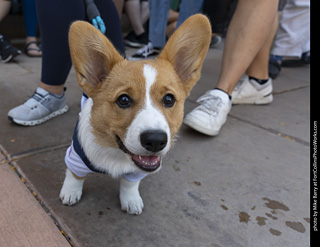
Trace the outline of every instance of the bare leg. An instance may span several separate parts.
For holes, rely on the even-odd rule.
[[[131,23],[133,29],[136,35],[140,35],[141,34],[145,31],[142,23],[140,9],[140,1],[138,0],[130,0],[125,2],[125,10]]]
[[[272,28],[268,37],[263,46],[258,53],[252,62],[247,70],[246,74],[255,78],[260,79],[267,79],[269,78],[268,71],[268,67],[270,51],[278,26],[278,15],[276,15],[275,18]]]
[[[2,20],[7,14],[9,10],[11,5],[11,1],[4,0],[0,0],[0,23]]]
[[[51,93],[55,94],[60,95],[63,93],[64,89],[64,85],[59,85],[55,86],[46,84],[42,82],[40,82],[39,84],[39,88],[40,87]]]
[[[142,24],[145,24],[149,18],[149,6],[148,1],[142,1],[140,5],[141,20]]]
[[[224,51],[221,71],[217,87],[231,95],[232,92],[236,84],[242,75],[247,69],[264,44],[269,35],[277,13],[278,0],[239,0],[236,10],[230,24],[227,35]]]
[[[31,42],[35,42],[37,41],[36,37],[28,36],[26,38],[26,44],[28,44],[28,48],[30,48],[30,50],[28,52],[29,55],[37,56],[41,56],[43,51],[39,50],[39,46],[35,43],[30,44],[29,43]]]
[[[268,79],[268,68],[269,52],[272,40],[274,35],[271,31],[277,15],[278,0],[239,0],[236,10],[230,24],[226,38],[220,75],[216,88],[221,90],[211,90],[199,99],[200,105],[187,115],[184,120],[185,124],[202,133],[212,136],[217,135],[224,124],[231,109],[231,98],[227,95],[231,96],[235,86],[242,75],[246,72],[250,75],[259,79]],[[266,82],[264,87],[259,88],[258,98],[248,98],[251,100],[241,101],[238,100],[237,104],[242,103],[266,104],[272,102],[272,85],[270,80],[268,85]],[[236,103],[237,97],[233,96],[232,103]],[[238,97],[242,91],[238,91],[237,95]],[[255,94],[257,90],[252,90]]]

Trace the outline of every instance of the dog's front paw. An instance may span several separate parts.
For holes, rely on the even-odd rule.
[[[67,169],[66,175],[59,197],[63,204],[71,206],[72,205],[76,204],[81,198],[84,179],[79,180],[74,177],[69,169]]]
[[[82,188],[81,190],[70,188],[71,187],[67,188],[65,187],[67,186],[63,186],[60,193],[59,197],[61,201],[64,205],[68,205],[70,206],[75,204],[81,199],[82,193]]]
[[[132,182],[128,181],[124,178],[122,178],[120,182],[120,195],[121,209],[126,212],[130,214],[135,214],[137,215],[142,213],[142,210],[144,206],[142,198],[140,196],[138,188],[139,186],[139,181],[137,182]]]
[[[122,210],[130,214],[134,214],[138,215],[141,214],[144,206],[143,201],[139,194],[137,195],[121,195],[120,193],[121,210]]]

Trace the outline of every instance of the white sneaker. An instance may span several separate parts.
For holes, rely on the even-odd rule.
[[[69,108],[66,104],[65,93],[63,93],[60,97],[50,93],[42,88],[38,87],[36,91],[31,98],[30,98],[23,104],[12,109],[8,112],[8,116],[9,120],[17,124],[27,126],[32,126],[40,124],[52,118],[67,112]]]
[[[207,92],[197,100],[200,105],[188,114],[186,116],[183,123],[194,129],[202,133],[210,136],[214,136],[218,134],[221,128],[226,121],[227,116],[231,109],[231,101],[228,94],[218,89],[214,89]]]
[[[246,74],[238,83],[234,89],[232,93],[232,104],[266,104],[271,103],[273,99],[272,90],[272,80],[270,77],[267,82],[262,85],[257,82],[254,80],[250,80],[248,76]]]

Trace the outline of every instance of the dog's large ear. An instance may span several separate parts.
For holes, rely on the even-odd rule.
[[[184,85],[187,96],[200,77],[202,65],[209,47],[211,38],[211,28],[210,23],[207,17],[201,14],[197,14],[188,18],[174,33],[170,38],[158,58],[167,60],[171,63]]]
[[[69,33],[69,43],[72,62],[75,69],[79,85],[86,94],[90,97],[100,88],[101,84],[111,71],[114,65],[124,59],[116,50],[109,40],[98,30],[89,23],[82,21],[76,21],[71,25]]]

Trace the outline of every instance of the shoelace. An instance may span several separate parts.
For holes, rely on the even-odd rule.
[[[36,92],[23,104],[31,108],[31,110],[32,110],[38,107],[38,104],[42,104],[48,100],[50,99],[45,97],[47,96],[46,95],[42,95]],[[36,103],[37,102],[39,103]]]
[[[42,103],[46,101],[47,100],[46,96],[48,95],[42,95],[36,92],[32,95],[31,99],[32,98],[39,102],[40,103]]]
[[[199,103],[198,109],[203,111],[211,115],[215,115],[214,116],[218,114],[221,108],[222,104],[222,99],[219,97],[212,95],[208,92],[196,100],[198,104]]]
[[[141,54],[142,56],[146,57],[153,52],[153,46],[151,42],[150,41],[147,45],[137,51],[137,54]]]

